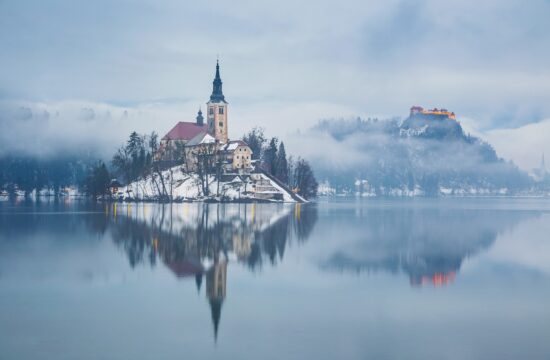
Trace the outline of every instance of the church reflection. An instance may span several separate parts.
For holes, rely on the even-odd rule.
[[[154,267],[159,261],[179,279],[193,279],[199,293],[204,279],[206,283],[206,296],[210,307],[215,340],[217,337],[223,304],[227,291],[228,265],[235,262],[242,264],[252,271],[257,271],[267,264],[275,265],[283,259],[285,248],[294,243],[300,243],[307,239],[317,220],[317,210],[315,205],[287,204],[198,204],[158,205],[150,204],[128,205],[114,204],[105,208],[105,213],[110,222],[113,241],[124,250],[132,267],[147,263]]]
[[[373,208],[350,209],[342,226],[349,235],[346,242],[332,252],[321,264],[322,268],[332,271],[363,273],[389,272],[394,274],[404,273],[408,276],[411,286],[444,286],[454,282],[465,260],[489,248],[500,234],[515,227],[519,223],[528,218],[536,216],[536,212],[528,212],[480,209],[452,209],[399,207]]]
[[[218,337],[224,303],[231,294],[229,278],[237,266],[256,272],[281,263],[291,247],[307,241],[315,227],[316,239],[301,249],[300,259],[306,259],[309,265],[320,266],[323,271],[363,274],[386,273],[407,277],[412,286],[443,286],[458,280],[466,260],[481,253],[493,245],[498,236],[510,231],[526,220],[541,216],[541,210],[505,210],[495,205],[493,209],[483,209],[478,201],[468,209],[461,209],[457,205],[433,206],[426,201],[417,206],[399,202],[387,204],[373,201],[369,203],[317,204],[298,205],[286,204],[96,204],[34,204],[30,207],[19,207],[20,216],[0,210],[0,253],[14,255],[17,249],[35,249],[34,239],[45,239],[50,252],[40,252],[39,256],[49,256],[53,253],[68,256],[78,248],[85,252],[94,241],[101,245],[104,239],[112,240],[125,256],[131,267],[154,266],[168,270],[177,278],[205,293],[204,305],[212,314],[204,320],[212,323],[214,338]],[[310,274],[296,273],[297,280],[307,288]],[[68,272],[75,271],[71,263]]]

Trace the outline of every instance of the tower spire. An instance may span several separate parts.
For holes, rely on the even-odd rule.
[[[219,60],[216,60],[216,66],[215,77],[213,81],[213,89],[209,100],[207,103],[207,121],[209,134],[222,143],[226,143],[228,140],[228,129],[227,116],[228,104],[225,99],[222,89],[222,82],[220,74],[220,69]]]
[[[201,283],[202,285],[202,280],[203,276],[202,273],[200,273],[195,275],[195,280],[198,294],[199,292],[200,294]]]
[[[213,90],[209,100],[212,102],[225,102],[225,100],[222,89],[222,81],[220,76],[219,65],[219,60],[217,60],[216,65],[216,69],[215,78],[213,82]]]
[[[221,299],[210,299],[209,301],[211,309],[211,314],[214,331],[214,341],[217,342],[218,332],[221,315],[221,312],[223,300]]]
[[[196,119],[196,124],[200,126],[203,126],[204,124],[204,120],[200,106],[199,109]]]

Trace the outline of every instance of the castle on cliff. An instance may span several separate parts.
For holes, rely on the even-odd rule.
[[[424,109],[423,107],[419,106],[412,106],[410,110],[410,116],[412,117],[416,115],[423,115],[437,117],[447,118],[451,119],[456,120],[456,116],[454,112],[451,112],[446,109],[439,109],[435,108],[430,110],[428,109]]]

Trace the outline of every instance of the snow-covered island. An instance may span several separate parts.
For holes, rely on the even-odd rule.
[[[223,93],[219,62],[217,63],[212,93],[207,103],[205,117],[200,108],[194,121],[179,121],[159,141],[156,134],[147,135],[131,134],[126,144],[119,149],[112,159],[112,169],[98,168],[88,182],[87,192],[97,198],[127,201],[151,201],[172,202],[195,201],[228,202],[305,202],[316,195],[317,183],[308,162],[299,158],[295,162],[291,157],[287,158],[284,143],[276,138],[267,141],[261,129],[253,129],[241,139],[229,139],[228,104]],[[106,192],[105,182],[108,173],[110,181]]]
[[[309,163],[300,157],[287,156],[284,143],[275,137],[267,138],[261,128],[253,128],[243,136],[230,138],[228,115],[229,105],[223,93],[219,62],[216,65],[212,92],[207,102],[204,117],[200,106],[194,121],[179,121],[160,138],[154,129],[150,134],[131,133],[128,139],[114,154],[111,159],[99,159],[87,152],[63,155],[57,159],[41,159],[14,156],[0,157],[0,200],[16,199],[22,197],[26,199],[51,198],[81,198],[114,201],[147,201],[170,202],[198,201],[211,202],[277,202],[300,203],[316,197],[318,185]]]
[[[238,174],[222,174],[218,181],[217,177],[210,175],[203,179],[196,173],[184,173],[180,165],[163,171],[159,174],[153,174],[141,180],[136,181],[119,188],[113,188],[111,199],[121,201],[171,201],[176,202],[199,201],[224,202],[274,202],[298,203],[308,202],[305,198],[294,192],[290,188],[274,177],[262,171]]]

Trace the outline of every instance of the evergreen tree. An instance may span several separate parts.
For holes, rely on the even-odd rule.
[[[96,197],[100,195],[104,195],[108,194],[110,181],[110,176],[106,166],[101,160],[92,168],[88,177],[86,181],[86,192],[90,195]]]
[[[295,181],[294,177],[295,171],[295,163],[294,158],[291,154],[288,158],[287,175],[288,173],[288,183],[289,187],[294,188],[295,186]]]
[[[289,171],[285,148],[283,142],[281,142],[278,149],[276,158],[274,175],[285,184],[289,184],[289,175],[288,171]]]
[[[266,140],[263,128],[256,127],[242,137],[242,140],[246,142],[252,151],[252,160],[256,160],[261,159],[262,151]]]
[[[131,157],[138,157],[140,151],[143,147],[143,139],[138,133],[134,131],[130,135],[129,139],[127,143],[126,148]]]
[[[277,158],[277,150],[278,140],[276,137],[272,137],[267,147],[263,152],[262,166],[265,171],[270,174],[274,175]]]
[[[156,133],[153,132],[147,142],[147,136],[138,135],[136,132],[132,132],[125,146],[118,149],[112,160],[112,164],[117,175],[122,177],[127,184],[138,179],[146,176],[150,173],[153,151],[158,148],[158,139]]]

